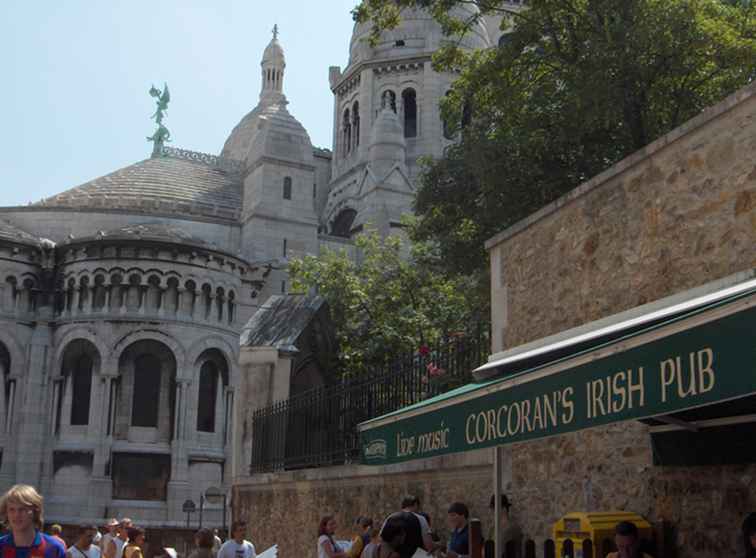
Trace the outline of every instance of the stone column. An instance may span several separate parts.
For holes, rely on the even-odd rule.
[[[48,322],[39,321],[33,332],[30,342],[25,375],[18,381],[23,381],[23,386],[20,392],[19,402],[27,400],[27,405],[18,404],[18,411],[13,412],[13,416],[18,416],[18,427],[12,430],[17,441],[16,450],[16,483],[38,485],[41,479],[40,475],[44,458],[51,450],[49,431],[49,414],[51,410],[51,393],[48,373],[51,369],[52,348],[51,329]],[[29,398],[24,398],[24,394],[29,394]]]
[[[62,427],[70,425],[70,420],[72,407],[73,393],[73,379],[72,374],[72,370],[63,380],[63,396],[61,410],[61,415],[60,419]]]
[[[13,378],[14,379],[9,380],[9,391],[7,412],[5,418],[4,425],[5,423],[5,432],[7,433],[11,432],[13,423],[15,400],[15,396],[17,379]]]
[[[0,362],[0,432],[5,432],[6,414],[6,408],[5,404],[6,400],[6,375],[9,371],[7,370],[2,362]]]
[[[56,435],[58,427],[58,415],[57,411],[59,403],[60,394],[63,377],[56,377],[52,383],[53,387],[52,402],[50,426],[51,424],[50,435],[54,437]]]
[[[102,311],[105,313],[110,313],[112,309],[111,308],[111,299],[113,284],[107,282],[102,285],[105,290],[105,298],[104,305]]]
[[[221,373],[218,376],[215,398],[216,396],[214,423],[214,431],[215,437],[219,442],[223,441],[225,406],[225,387],[223,384]]]
[[[242,347],[239,359],[241,380],[237,392],[232,423],[232,450],[233,460],[231,468],[231,482],[238,478],[247,476],[249,471],[251,443],[251,433],[249,428],[244,436],[245,424],[253,411],[271,404],[273,402],[288,398],[290,387],[291,370],[293,357],[282,354],[274,347]]]
[[[79,314],[79,308],[81,293],[81,287],[77,285],[73,287],[73,298],[71,308],[71,315],[75,316]]]

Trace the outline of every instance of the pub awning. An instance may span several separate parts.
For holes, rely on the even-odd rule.
[[[678,416],[690,417],[693,409],[727,406],[726,402],[756,394],[756,280],[753,273],[745,273],[732,280],[709,285],[498,355],[475,372],[478,381],[403,409],[360,424],[363,464],[381,465],[542,438],[628,420],[653,420],[675,424]]]

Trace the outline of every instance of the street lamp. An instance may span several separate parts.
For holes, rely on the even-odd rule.
[[[222,502],[222,526],[225,533],[226,531],[226,509],[227,501],[226,492],[216,487],[209,487],[201,497],[200,501],[201,503],[200,512],[201,514],[203,500],[215,505]]]

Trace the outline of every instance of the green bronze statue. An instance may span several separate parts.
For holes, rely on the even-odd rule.
[[[153,85],[149,91],[150,96],[155,97],[157,107],[155,113],[150,117],[156,121],[158,127],[152,136],[146,138],[148,141],[153,142],[153,157],[161,154],[164,143],[170,141],[170,131],[162,124],[170,99],[170,93],[166,82],[162,91],[158,89]]]

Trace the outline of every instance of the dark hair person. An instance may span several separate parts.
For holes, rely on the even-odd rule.
[[[751,512],[744,520],[742,527],[742,531],[744,547],[744,558],[751,558],[756,557],[756,512]]]
[[[123,558],[143,558],[143,548],[145,541],[145,532],[143,529],[136,527],[130,527],[126,529],[129,541],[123,552]]]
[[[194,540],[196,548],[190,553],[188,558],[213,558],[214,554],[213,550],[214,540],[214,535],[211,529],[204,528],[197,531],[194,536]]]
[[[318,529],[317,554],[317,558],[346,558],[346,553],[343,552],[335,542],[333,538],[337,525],[333,515],[326,515],[321,518]]]

